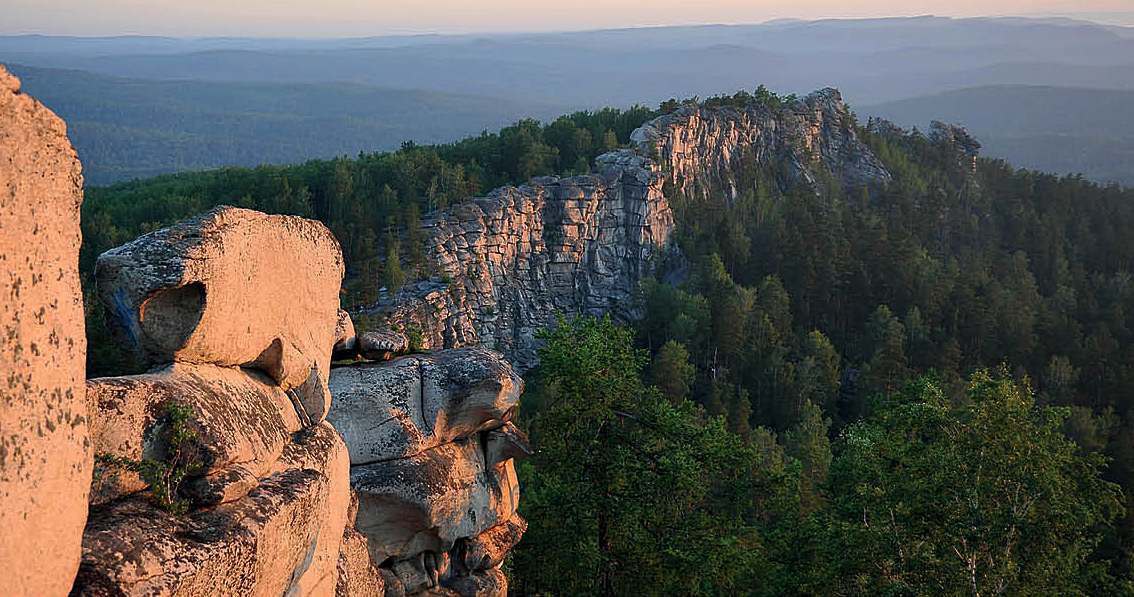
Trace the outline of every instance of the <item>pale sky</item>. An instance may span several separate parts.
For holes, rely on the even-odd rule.
[[[0,33],[30,33],[88,35],[140,34],[186,36],[216,35],[324,37],[436,32],[445,33],[568,30],[656,25],[759,22],[776,18],[805,18],[935,15],[966,16],[1120,12],[1134,12],[1134,0],[446,0],[0,0]]]

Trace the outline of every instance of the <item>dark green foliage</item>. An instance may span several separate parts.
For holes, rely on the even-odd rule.
[[[1091,184],[1078,177],[1059,177],[1014,170],[1000,161],[972,160],[945,134],[923,135],[874,127],[858,131],[895,177],[886,187],[845,188],[820,171],[816,186],[789,184],[789,173],[742,156],[736,200],[726,200],[724,189],[698,188],[694,197],[673,197],[680,245],[691,271],[677,288],[647,280],[640,295],[646,316],[637,324],[639,341],[656,356],[670,340],[686,344],[697,373],[689,396],[710,414],[725,416],[729,429],[755,443],[780,446],[784,459],[799,467],[796,518],[763,536],[770,558],[788,570],[785,594],[961,594],[966,587],[928,568],[903,569],[861,536],[839,526],[831,543],[832,509],[850,499],[870,478],[865,473],[855,485],[828,480],[827,467],[848,462],[848,443],[830,441],[881,415],[910,382],[932,372],[932,386],[943,401],[943,418],[973,416],[977,396],[964,383],[975,370],[1005,367],[1015,381],[1035,380],[1039,404],[1073,408],[1042,412],[1060,422],[1015,427],[1018,451],[1046,458],[1042,508],[1071,508],[1069,524],[1055,518],[1034,519],[1032,544],[1007,565],[1015,571],[1004,594],[1046,594],[1040,582],[1020,578],[1047,579],[1058,594],[1123,594],[1131,577],[1134,517],[1114,519],[1126,499],[1099,478],[1134,488],[1134,393],[1134,295],[1130,284],[1134,238],[1119,231],[1134,229],[1134,191]],[[948,525],[929,508],[906,513],[914,534],[944,534]],[[1091,503],[1059,502],[1075,491],[1093,496]],[[742,95],[718,100],[719,105],[742,106],[753,100]],[[916,490],[922,473],[901,470],[911,485],[902,491]],[[937,585],[919,585],[916,578],[937,573]],[[995,518],[998,504],[984,504],[980,515]],[[1000,454],[991,466],[1010,466],[1010,454]],[[986,403],[986,408],[1007,409],[1011,400]],[[939,475],[974,474],[964,468],[941,471]],[[851,559],[866,568],[838,568]]]
[[[675,404],[682,402],[689,396],[690,388],[696,371],[689,361],[689,354],[685,346],[675,340],[671,340],[662,346],[653,360],[651,368],[651,381],[665,397]]]
[[[96,453],[95,462],[101,470],[96,470],[96,476],[113,474],[117,470],[127,470],[138,474],[147,485],[147,491],[156,505],[173,514],[184,514],[191,504],[178,493],[183,481],[201,472],[203,465],[196,445],[197,435],[192,426],[195,415],[192,406],[174,401],[165,404],[160,437],[162,441],[159,446],[163,456],[159,459],[147,458],[139,461],[104,453]]]
[[[786,496],[785,471],[765,464],[756,446],[744,443],[726,429],[722,418],[702,419],[689,401],[672,402],[641,381],[647,355],[631,346],[632,333],[606,319],[585,319],[561,323],[542,335],[547,343],[541,350],[539,395],[532,398],[542,406],[527,422],[537,454],[520,469],[525,496],[520,508],[532,526],[513,555],[514,586],[519,592],[571,595],[712,595],[746,590],[757,583],[767,568],[758,529]]]
[[[1085,595],[1095,573],[1087,560],[1100,541],[1096,529],[1111,522],[1122,510],[1119,487],[1100,478],[1104,460],[1097,454],[1082,455],[1060,429],[1069,409],[1035,406],[1030,391],[1003,374],[976,373],[969,384],[966,404],[956,409],[933,381],[923,378],[883,402],[872,416],[847,428],[840,437],[838,455],[831,469],[830,494],[835,497],[829,520],[831,578],[826,590],[835,595]]]

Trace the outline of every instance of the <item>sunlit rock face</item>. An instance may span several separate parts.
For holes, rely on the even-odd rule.
[[[338,579],[338,560],[349,505],[348,464],[345,448],[332,427],[324,422],[305,432],[303,441],[290,442],[265,476],[244,497],[214,507],[194,509],[183,515],[173,515],[155,507],[149,500],[135,496],[113,501],[93,510],[83,538],[83,559],[73,595],[91,596],[149,595],[228,596],[333,595]]]
[[[231,208],[219,208],[104,253],[97,262],[100,297],[119,328],[121,338],[156,366],[148,374],[87,380],[93,447],[99,457],[92,485],[90,518],[82,536],[82,560],[72,594],[86,596],[156,595],[160,596],[335,595],[351,499],[349,452],[336,430],[324,418],[332,400],[327,385],[332,348],[354,334],[348,318],[342,318],[337,299],[343,273],[340,246],[320,222]],[[155,506],[149,477],[107,462],[191,462],[192,466],[176,493],[187,512],[173,513]],[[170,453],[171,403],[187,407],[192,414],[182,424],[191,436],[175,461]]]
[[[411,283],[370,311],[385,316],[391,327],[419,332],[426,349],[480,345],[499,351],[522,372],[538,364],[536,331],[553,323],[556,315],[609,314],[620,320],[636,319],[635,288],[671,250],[670,240],[675,228],[671,206],[677,196],[694,203],[712,197],[734,200],[751,183],[750,169],[771,164],[786,173],[784,184],[813,184],[826,172],[850,187],[884,183],[891,178],[880,162],[857,137],[850,113],[836,90],[827,89],[781,107],[713,108],[686,106],[646,124],[633,133],[631,147],[597,157],[594,175],[536,178],[519,187],[504,187],[450,208],[426,222],[426,253],[432,278]]]
[[[99,256],[96,271],[99,295],[120,338],[153,364],[176,362],[252,367],[268,373],[284,390],[304,385],[313,374],[320,377],[319,386],[325,387],[339,314],[339,295],[344,266],[339,243],[322,223],[293,216],[269,215],[246,209],[219,207],[199,216],[149,234]],[[322,420],[329,403],[311,404],[309,415],[315,421]]]
[[[84,374],[86,349],[82,299],[78,273],[79,220],[83,181],[79,161],[68,139],[64,123],[42,104],[20,92],[20,81],[0,66],[0,379],[0,525],[0,560],[6,569],[0,576],[0,596],[50,597],[67,594],[79,562],[82,531],[87,515],[87,491],[91,474],[91,454],[85,402]]]

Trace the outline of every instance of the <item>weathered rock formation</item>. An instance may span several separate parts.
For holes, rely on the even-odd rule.
[[[815,183],[820,171],[828,172],[850,186],[885,183],[891,176],[856,135],[852,118],[837,91],[827,89],[780,109],[757,105],[741,109],[688,106],[649,122],[632,135],[632,147],[599,156],[595,174],[565,178],[537,178],[520,187],[505,187],[453,207],[426,222],[428,261],[434,277],[413,283],[375,307],[372,312],[385,315],[391,327],[421,334],[426,349],[481,345],[501,352],[522,371],[537,364],[535,331],[554,322],[555,315],[606,314],[625,320],[636,317],[635,288],[665,253],[674,225],[670,203],[676,193],[694,202],[716,193],[730,200],[742,192],[745,169],[772,164],[787,172],[786,184]]]
[[[323,224],[293,216],[271,216],[250,210],[222,207],[165,229],[150,233],[98,257],[96,273],[98,291],[118,334],[152,364],[179,362],[251,367],[266,371],[284,390],[304,385],[315,370],[325,372],[319,385],[324,387],[338,316],[339,285],[327,281],[343,279],[343,263],[340,245]],[[307,411],[313,420],[323,419],[328,402]]]
[[[524,382],[500,355],[482,348],[466,348],[336,368],[332,371],[330,386],[335,399],[329,418],[343,435],[351,458],[351,484],[358,502],[353,533],[344,538],[344,578],[367,586],[380,577],[384,585],[409,594],[506,595],[506,581],[499,568],[507,551],[518,541],[526,525],[516,512],[519,496],[513,458],[527,454],[527,438],[509,422],[516,411]],[[374,573],[357,565],[363,537]],[[344,597],[367,594],[345,586],[341,592]]]
[[[332,348],[341,335],[338,296],[343,269],[339,245],[321,223],[230,208],[219,209],[143,237],[100,256],[97,269],[100,295],[126,339],[159,368],[144,375],[89,380],[87,384],[93,442],[99,464],[93,485],[90,519],[83,536],[82,560],[73,595],[142,595],[332,595],[337,587],[340,552],[349,511],[349,456],[339,434],[323,419],[331,403],[327,383]],[[158,466],[184,470],[188,478],[174,486],[175,498],[186,501],[186,514],[162,511],[142,491],[153,490],[154,477],[138,473]],[[172,448],[170,403],[187,406],[192,415],[182,422],[190,443]],[[158,465],[120,465],[145,461]]]
[[[19,81],[0,66],[0,375],[0,562],[5,566],[0,578],[0,595],[38,597],[66,594],[78,566],[91,468],[84,385],[86,345],[78,269],[79,209],[82,198],[81,168],[62,121],[40,103],[21,93]]]
[[[257,486],[243,498],[211,508],[196,509],[184,515],[171,515],[142,498],[121,499],[93,510],[83,540],[83,561],[72,595],[118,596],[123,595],[229,596],[334,595],[339,552],[349,501],[346,454],[340,438],[326,423],[313,427],[288,446],[274,465],[274,472],[259,480]]]
[[[331,378],[334,407],[329,418],[349,446],[352,465],[359,465],[410,457],[444,444],[470,437],[484,430],[499,428],[512,417],[518,405],[523,383],[508,363],[497,354],[482,348],[468,348],[399,358],[388,363],[375,363],[334,369]]]

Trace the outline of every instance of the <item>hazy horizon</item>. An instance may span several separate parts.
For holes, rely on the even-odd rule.
[[[251,0],[239,3],[205,0],[191,4],[169,0],[53,0],[10,0],[0,35],[32,34],[86,36],[148,35],[182,37],[298,37],[321,38],[410,34],[511,33],[673,26],[754,24],[781,19],[809,20],[933,16],[949,17],[1064,16],[1110,24],[1134,24],[1134,15],[1127,0],[1093,0],[1085,2],[1058,0],[921,0],[910,2],[875,0],[855,3],[852,7],[833,0],[808,0],[784,9],[775,1],[715,0],[711,6],[698,6],[695,12],[678,0],[656,0],[644,11],[636,0],[614,0],[533,7],[523,0],[436,0],[427,4],[405,0],[386,0],[377,6],[360,0],[326,0],[322,2]]]

